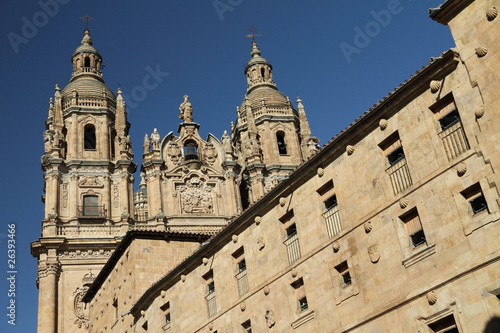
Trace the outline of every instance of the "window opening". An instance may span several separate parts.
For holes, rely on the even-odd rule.
[[[94,125],[89,124],[84,127],[84,149],[87,150],[95,150],[96,148],[96,136],[95,129]]]
[[[285,133],[281,131],[280,131],[276,133],[277,142],[278,146],[278,151],[280,155],[286,155],[287,153],[287,149],[285,141]]]

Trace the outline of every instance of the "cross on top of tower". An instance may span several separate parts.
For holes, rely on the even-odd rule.
[[[84,21],[85,23],[85,30],[88,30],[88,26],[90,21],[94,19],[87,14],[83,16],[80,19]]]
[[[251,27],[246,29],[251,33],[249,34],[247,34],[246,37],[251,38],[253,39],[251,40],[255,40],[255,37],[260,36],[262,36],[262,34],[256,34],[256,33],[258,30],[252,25],[253,26],[249,26]]]

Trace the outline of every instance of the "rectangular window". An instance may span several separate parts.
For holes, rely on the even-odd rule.
[[[479,183],[477,183],[467,188],[461,192],[462,195],[468,202],[473,216],[482,212],[489,212],[488,206]]]
[[[378,145],[383,151],[387,159],[388,167],[386,171],[389,175],[393,189],[395,195],[401,192],[412,185],[412,181],[407,164],[404,150],[398,132],[396,131]]]
[[[252,321],[248,320],[246,321],[241,325],[245,333],[252,333],[251,322]]]
[[[88,217],[92,217],[99,216],[98,196],[92,195],[87,195],[83,197],[83,216]]]
[[[295,296],[297,301],[297,306],[298,312],[306,311],[309,307],[305,291],[303,278],[299,278],[298,280],[294,281],[291,285],[293,288],[295,292]]]
[[[170,306],[169,302],[167,302],[162,306],[160,308],[163,312],[164,321],[164,325],[162,326],[163,332],[167,332],[170,333],[171,331],[171,319]]]
[[[352,284],[352,280],[347,262],[348,261],[345,261],[340,264],[335,267],[335,268],[339,274],[340,275],[341,287],[344,288]]]
[[[291,211],[284,215],[280,220],[282,224],[285,231],[285,238],[284,245],[286,246],[289,264],[291,264],[296,261],[301,257],[299,242],[296,225],[293,219],[294,215],[293,214],[293,209]]]
[[[431,332],[440,333],[459,333],[459,331],[454,318],[453,314],[451,314],[435,322],[428,325],[428,327],[433,331]]]
[[[246,294],[249,290],[247,272],[246,260],[245,260],[243,247],[240,248],[232,254],[232,255],[236,264],[236,273],[235,277],[237,281],[238,287],[239,296]]]
[[[460,115],[457,108],[452,94],[450,93],[433,105],[430,108],[439,124],[440,132],[438,134],[442,141],[448,160],[451,160],[469,149],[470,147],[462,125]]]
[[[213,272],[211,269],[210,271],[202,277],[205,279],[206,289],[206,296],[205,296],[207,304],[208,313],[208,317],[210,317],[214,316],[217,312],[216,299],[215,288],[215,284],[213,278]]]
[[[426,245],[426,239],[417,210],[418,209],[414,208],[408,212],[400,217],[400,219],[405,225],[406,230],[413,248],[423,245]]]

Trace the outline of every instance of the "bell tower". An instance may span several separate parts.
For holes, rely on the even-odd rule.
[[[242,104],[237,109],[237,118],[232,130],[232,135],[238,158],[238,162],[242,167],[240,190],[244,208],[259,199],[307,158],[317,150],[318,138],[312,137],[302,101],[297,98],[298,112],[292,105],[289,99],[279,91],[273,77],[273,67],[267,60],[263,58],[255,40],[252,40],[251,57],[246,65],[244,72],[247,79],[247,90]]]
[[[89,322],[80,300],[83,289],[91,283],[89,279],[96,276],[115,248],[121,236],[128,230],[133,210],[133,174],[136,168],[133,159],[125,104],[119,89],[116,96],[104,83],[102,71],[102,57],[92,44],[90,33],[87,28],[80,44],[71,56],[72,72],[69,84],[61,90],[56,84],[54,97],[50,99],[44,139],[44,154],[42,158],[42,169],[44,173],[44,193],[41,199],[46,203],[40,238],[31,244],[32,255],[38,258],[38,272],[37,285],[39,289],[38,332],[85,332]]]

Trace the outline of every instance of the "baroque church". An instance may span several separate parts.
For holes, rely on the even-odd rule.
[[[62,90],[57,84],[49,105],[42,160],[45,209],[40,238],[31,243],[31,254],[38,259],[38,332],[126,332],[416,332],[494,332],[500,320],[500,178],[500,122],[500,30],[497,0],[448,0],[430,11],[430,18],[449,27],[457,45],[432,60],[321,148],[311,132],[301,99],[294,104],[278,90],[271,63],[264,58],[254,39],[244,71],[248,87],[230,132],[202,139],[188,95],[179,106],[179,128],[161,137],[157,129],[142,138],[143,164],[138,168],[134,161],[125,102],[119,88],[115,95],[102,80],[102,57],[94,46],[88,29],[71,57],[72,69],[70,81]],[[139,190],[132,190],[135,174],[140,176]]]

